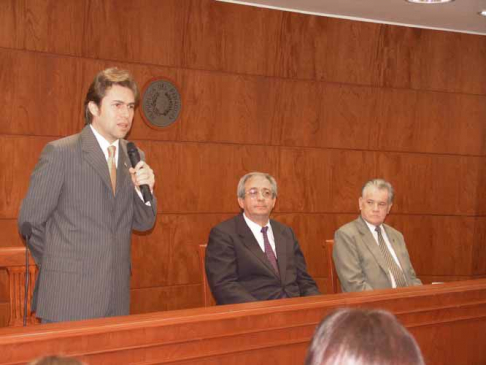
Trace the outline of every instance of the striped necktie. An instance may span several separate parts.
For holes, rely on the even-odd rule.
[[[375,231],[377,232],[378,236],[379,247],[382,254],[385,260],[387,266],[389,270],[393,276],[397,287],[403,287],[407,286],[406,278],[403,272],[394,259],[390,252],[382,235],[381,231],[380,226],[376,226]]]

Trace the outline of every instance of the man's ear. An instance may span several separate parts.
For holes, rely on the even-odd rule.
[[[95,102],[91,101],[88,104],[88,108],[90,112],[93,116],[95,116],[99,115],[99,109]]]

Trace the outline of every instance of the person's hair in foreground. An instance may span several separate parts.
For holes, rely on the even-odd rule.
[[[382,310],[368,310],[344,308],[335,311],[329,315],[320,323],[315,332],[310,346],[308,350],[305,365],[413,365],[423,365],[424,363],[420,349],[411,334],[401,325],[393,314]]]

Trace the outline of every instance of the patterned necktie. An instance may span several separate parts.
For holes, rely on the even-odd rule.
[[[108,161],[107,159],[110,176],[111,184],[112,184],[113,192],[115,195],[116,187],[116,166],[115,161],[116,151],[116,147],[114,146],[109,146],[108,149]]]
[[[277,274],[279,273],[276,256],[275,255],[269,242],[268,236],[267,233],[268,227],[266,226],[261,229],[261,231],[263,234],[265,253],[267,258]]]
[[[387,266],[389,270],[392,274],[394,278],[397,287],[403,287],[407,286],[405,275],[392,256],[385,242],[381,232],[380,226],[377,226],[375,229],[378,235],[379,247],[382,254],[385,260]]]

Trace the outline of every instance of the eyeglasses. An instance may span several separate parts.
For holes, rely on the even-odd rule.
[[[375,205],[377,205],[378,209],[384,210],[385,209],[388,207],[388,203],[386,202],[377,202],[373,200],[366,200],[365,203],[368,208],[373,209],[375,208]]]
[[[272,191],[268,189],[264,189],[260,190],[256,188],[252,188],[245,193],[245,195],[250,197],[250,199],[259,199],[257,198],[261,195],[264,199],[269,199],[273,197],[274,195]]]

